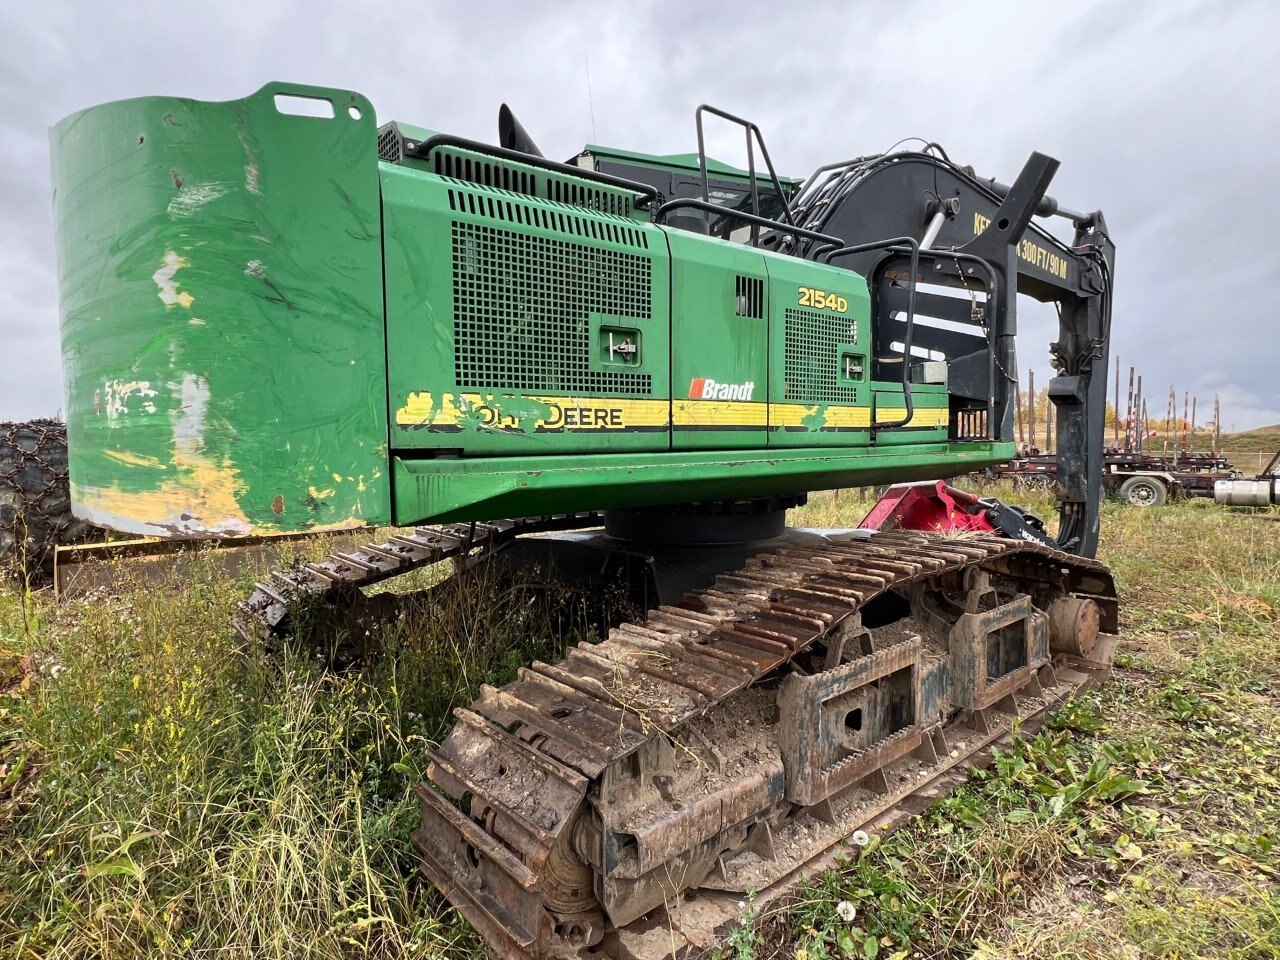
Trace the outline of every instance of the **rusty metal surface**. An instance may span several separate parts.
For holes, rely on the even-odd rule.
[[[641,959],[694,954],[715,942],[728,919],[716,896],[740,899],[748,890],[786,888],[841,845],[850,832],[917,792],[1026,717],[1037,716],[1085,679],[1049,666],[1049,607],[1066,597],[1086,598],[1098,611],[1104,629],[1115,621],[1115,587],[1105,566],[1016,540],[896,531],[765,553],[676,604],[652,610],[642,623],[621,624],[600,643],[579,643],[557,664],[533,663],[502,689],[486,686],[431,758],[427,781],[418,788],[423,820],[413,835],[425,874],[501,956],[523,960],[581,957],[588,950]],[[460,562],[523,532],[595,525],[599,518],[591,514],[431,528],[350,551],[262,583],[242,609],[238,627],[245,636],[270,636],[288,627],[289,606],[302,596],[337,595],[446,558]],[[910,607],[910,616],[866,628],[862,616],[891,595]],[[1094,656],[1109,656],[1115,645],[1099,641]]]
[[[779,696],[779,726],[787,777],[787,800],[805,806],[813,806],[850,787],[874,771],[918,748],[921,740],[919,683],[920,638],[913,638],[883,650],[871,652],[847,664],[812,675],[790,674],[783,682]],[[895,694],[907,709],[896,711],[890,709]],[[902,719],[896,726],[889,722],[896,712]]]
[[[54,562],[54,593],[59,601],[81,599],[95,592],[113,590],[123,577],[134,583],[159,584],[174,576],[181,576],[198,565],[205,573],[213,572],[222,577],[238,578],[246,568],[279,565],[290,545],[320,536],[328,537],[341,549],[351,549],[357,545],[352,534],[327,532],[282,534],[206,541],[149,539],[132,539],[57,546]]]
[[[1089,658],[1098,639],[1100,628],[1100,613],[1097,604],[1091,600],[1078,598],[1061,598],[1050,605],[1048,611],[1050,630],[1050,645],[1053,652]]]
[[[420,830],[415,835],[425,872],[504,957],[566,958],[650,924],[651,916],[696,887],[722,888],[770,878],[840,842],[850,816],[875,798],[903,792],[885,773],[938,760],[938,718],[923,723],[919,714],[920,639],[866,650],[857,630],[840,663],[810,676],[790,673],[779,695],[759,682],[838,634],[873,597],[980,567],[1008,580],[1013,566],[1036,573],[1029,581],[1040,592],[1082,582],[1114,597],[1106,567],[1012,540],[947,538],[906,531],[761,556],[676,605],[652,611],[643,623],[622,625],[599,644],[579,644],[558,664],[534,664],[503,690],[486,689],[469,714],[432,756]],[[1047,622],[1026,597],[973,617],[962,629],[975,660],[963,713],[977,743],[1008,727],[1009,713],[1046,699]],[[842,735],[853,700],[870,691],[904,717],[900,723],[868,728],[862,741]],[[751,741],[752,711],[770,711],[782,745]],[[552,765],[546,770],[505,762],[513,736]],[[791,828],[799,816],[828,827],[798,844]]]
[[[846,841],[858,830],[883,836],[911,822],[939,799],[964,783],[971,769],[990,766],[996,749],[1007,745],[1013,736],[1031,736],[1038,732],[1050,713],[1067,698],[1104,679],[1115,651],[1115,637],[1101,640],[1092,660],[1070,658],[1045,681],[1051,685],[1037,699],[1018,697],[1017,713],[990,713],[981,721],[975,714],[927,737],[934,760],[912,755],[898,764],[921,768],[924,772],[865,803],[832,809],[832,822],[812,821],[810,825],[816,836],[802,857],[759,859],[754,864],[729,864],[722,878],[708,878],[695,894],[676,899],[624,928],[610,930],[598,948],[599,954],[619,960],[693,960],[710,956],[741,921],[742,890],[753,891],[755,906],[763,912],[782,905],[801,882],[816,880],[824,871],[838,867],[841,860],[856,857],[860,848]],[[785,840],[779,835],[774,844],[779,848]],[[952,747],[959,747],[954,758],[949,754]]]
[[[989,610],[961,615],[950,633],[951,664],[959,706],[979,710],[990,706],[1029,683],[1032,675],[1048,662],[1048,631],[1046,614],[1034,609],[1028,596],[1022,595],[1007,603]]]
[[[296,570],[275,573],[257,585],[249,598],[242,604],[233,626],[244,639],[269,639],[286,631],[290,606],[310,598],[354,595],[359,589],[448,559],[462,562],[522,534],[583,529],[602,525],[602,513],[578,513],[469,524],[465,523],[420,528],[409,534],[395,534],[385,541],[335,553],[316,563],[308,563]]]

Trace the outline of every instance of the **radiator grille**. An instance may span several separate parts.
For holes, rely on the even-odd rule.
[[[455,370],[458,387],[560,393],[575,392],[647,395],[653,391],[651,375],[590,370],[591,343],[590,313],[643,321],[651,317],[651,263],[647,258],[622,251],[607,250],[563,240],[534,236],[483,225],[454,221],[452,230],[455,356]]]
[[[832,314],[789,307],[785,312],[784,364],[785,387],[785,399],[816,403],[852,403],[856,395],[856,387],[839,383],[839,345],[856,342],[856,330],[849,319]]]

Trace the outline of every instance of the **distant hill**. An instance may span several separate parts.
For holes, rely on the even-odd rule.
[[[1267,460],[1280,448],[1280,423],[1234,434],[1223,434],[1221,440],[1221,449],[1230,456],[1236,454],[1233,463],[1248,474],[1262,468],[1262,461]]]
[[[1237,434],[1222,434],[1222,450],[1227,451],[1275,451],[1276,447],[1280,447],[1280,423],[1269,426],[1261,426],[1256,430],[1245,430]]]

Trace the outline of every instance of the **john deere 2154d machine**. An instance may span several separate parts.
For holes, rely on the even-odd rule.
[[[705,106],[697,111],[698,154],[665,158],[590,146],[567,164],[548,160],[504,107],[498,147],[396,122],[377,127],[371,103],[355,93],[275,83],[238,102],[148,98],[89,108],[52,131],[72,500],[83,520],[142,535],[199,538],[391,525],[417,528],[270,578],[247,600],[236,627],[252,638],[284,632],[300,597],[359,606],[362,587],[448,558],[516,570],[535,562],[589,588],[620,584],[647,615],[570,649],[558,664],[532,663],[504,688],[486,687],[432,756],[416,840],[423,872],[504,957],[685,956],[723,935],[747,892],[767,902],[832,860],[858,832],[914,810],[1019,719],[1029,723],[1109,664],[1117,613],[1111,574],[1095,560],[1113,250],[1101,213],[1071,213],[1045,194],[1058,162],[1034,152],[1010,186],[978,176],[933,145],[824,165],[803,182],[778,177],[756,126]],[[1008,506],[960,493],[942,481],[1011,458],[1017,295],[1057,304],[1058,533]],[[897,484],[857,531],[788,531],[784,512],[815,489]],[[708,160],[702,145],[706,117],[745,131],[747,170]],[[1056,214],[1075,224],[1070,246],[1032,222]]]

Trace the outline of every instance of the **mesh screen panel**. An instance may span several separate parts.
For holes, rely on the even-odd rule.
[[[649,374],[590,370],[591,330],[589,315],[594,313],[643,321],[651,317],[651,262],[643,256],[455,220],[452,229],[455,357],[457,386],[557,393],[575,392],[650,395],[653,381]]]
[[[852,403],[857,389],[853,386],[840,384],[838,376],[839,353],[837,345],[851,343],[854,339],[848,319],[829,313],[788,307],[785,312],[784,369],[786,399],[816,403]]]
[[[400,136],[395,129],[387,129],[379,135],[377,145],[379,159],[399,164],[402,158],[402,149]]]

